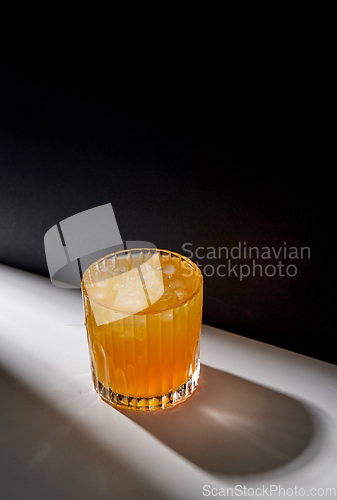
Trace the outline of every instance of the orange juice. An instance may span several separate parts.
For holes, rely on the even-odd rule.
[[[202,316],[202,275],[198,267],[187,258],[172,252],[154,249],[133,249],[115,253],[92,264],[83,275],[82,286],[87,332],[94,384],[97,391],[104,400],[112,404],[143,410],[165,408],[183,400],[192,393],[198,383],[199,371],[199,344]]]

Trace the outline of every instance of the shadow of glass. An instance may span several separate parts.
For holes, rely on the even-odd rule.
[[[155,498],[163,498],[162,492],[155,487],[139,474],[132,471],[118,456],[108,452],[70,421],[64,417],[0,368],[0,396],[1,400],[0,423],[0,499],[39,499],[58,500],[64,498],[74,498],[84,500],[100,499],[107,500],[112,498],[125,499],[134,498],[148,500]]]
[[[223,371],[202,364],[199,386],[193,395],[180,405],[163,411],[143,413],[119,409],[122,413],[145,429],[174,450],[198,466],[214,474],[239,475],[262,473],[286,465],[306,450],[315,435],[315,419],[309,407],[292,397]]]

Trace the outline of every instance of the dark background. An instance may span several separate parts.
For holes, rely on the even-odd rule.
[[[5,67],[0,72],[0,262],[48,276],[43,242],[44,234],[56,223],[79,212],[107,203],[112,204],[123,239],[151,241],[158,247],[184,253],[181,246],[189,241],[194,247],[233,247],[245,241],[248,246],[291,247],[310,247],[312,257],[301,260],[283,260],[283,264],[296,264],[298,271],[295,277],[248,277],[240,281],[238,277],[204,277],[204,323],[333,363],[336,357],[332,335],[333,321],[332,245],[335,226],[333,219],[334,186],[330,172],[331,164],[325,155],[328,136],[322,137],[322,119],[316,116],[322,102],[318,93],[290,69],[288,73],[276,72],[259,75],[258,71],[248,68],[238,76],[223,63],[221,68],[225,75],[200,69],[191,74],[165,72],[148,74],[142,67],[126,75],[110,67],[93,69]],[[204,259],[203,263],[217,265],[226,261]],[[278,264],[274,258],[261,264]]]

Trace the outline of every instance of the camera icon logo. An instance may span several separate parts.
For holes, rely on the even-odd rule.
[[[118,226],[111,204],[106,204],[74,215],[56,224],[45,234],[44,241],[46,258],[51,281],[56,286],[63,288],[80,288],[83,274],[90,265],[105,256],[122,250],[126,251],[137,248],[156,249],[155,245],[149,242],[141,241],[123,241]],[[158,253],[148,254],[148,259],[134,268],[120,275],[112,276],[96,279],[95,283],[96,287],[103,284],[106,290],[121,288],[121,277],[124,283],[132,282],[132,286],[118,292],[116,302],[130,303],[128,295],[133,296],[134,302],[133,307],[116,315],[111,314],[92,299],[92,308],[98,325],[128,316],[145,309],[160,299],[164,292],[163,278]],[[114,308],[115,304],[111,304],[111,308]]]
[[[142,241],[123,241],[111,203],[108,203],[76,214],[56,224],[46,232],[44,239],[45,253],[51,282],[56,286],[64,288],[80,288],[83,273],[92,263],[106,255],[125,249],[138,248],[157,248],[153,243]]]

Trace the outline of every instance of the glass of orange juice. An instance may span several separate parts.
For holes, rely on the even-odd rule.
[[[202,317],[203,279],[200,269],[189,259],[176,253],[164,250],[135,248],[114,253],[95,262],[85,271],[81,282],[87,333],[94,385],[95,389],[103,400],[115,406],[144,411],[170,407],[185,400],[198,385],[200,366],[199,352]]]

